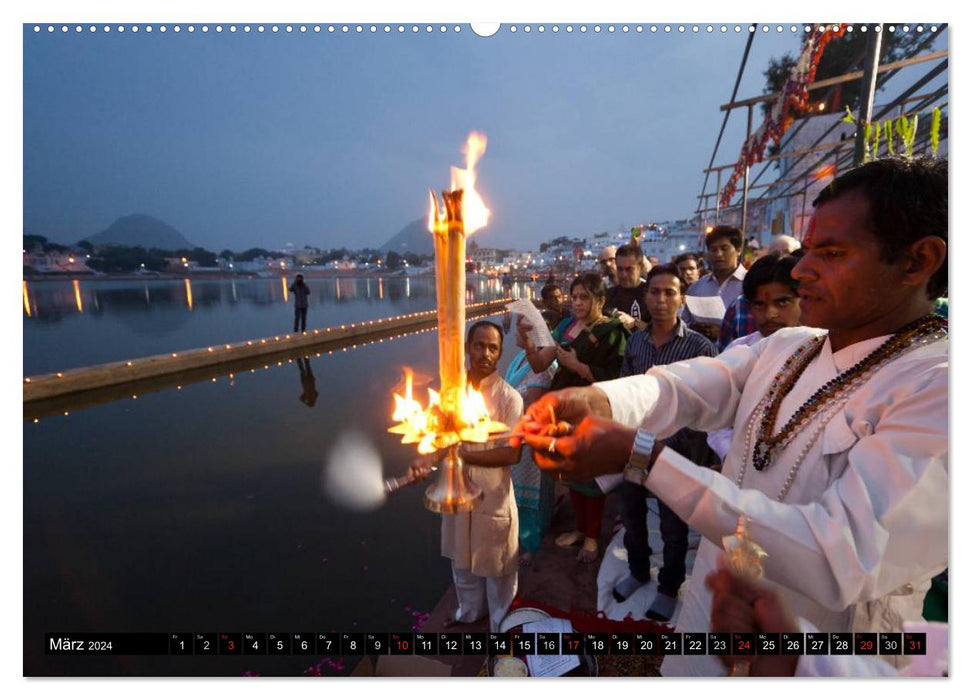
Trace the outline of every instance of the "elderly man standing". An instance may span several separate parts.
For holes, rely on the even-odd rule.
[[[617,274],[616,259],[617,247],[613,245],[606,245],[600,252],[598,259],[598,263],[601,268],[601,272],[608,286],[617,284]]]
[[[742,292],[742,283],[746,270],[741,263],[742,233],[738,228],[730,226],[716,226],[706,236],[705,240],[709,262],[712,272],[704,276],[690,286],[686,295],[690,296],[707,297],[720,296],[726,310]],[[698,322],[692,315],[690,311],[686,309],[682,317],[691,329],[701,333],[713,341],[717,340],[721,319],[715,324]]]
[[[894,157],[873,161],[837,177],[816,199],[815,231],[792,275],[799,282],[802,327],[781,329],[752,346],[739,346],[718,355],[651,369],[645,374],[547,395],[531,407],[521,428],[535,432],[544,422],[566,420],[578,426],[570,437],[527,436],[538,465],[572,481],[623,469],[626,479],[643,484],[703,536],[676,629],[697,632],[709,630],[710,597],[703,580],[715,567],[723,536],[732,534],[739,515],[749,519],[751,538],[766,550],[765,579],[800,617],[822,631],[900,632],[904,620],[918,620],[931,579],[948,565],[948,345],[945,322],[933,314],[934,299],[947,290],[948,180],[946,161]],[[663,446],[661,439],[684,427],[713,431],[734,425],[734,435],[721,474],[695,465]],[[666,675],[719,675],[724,672],[716,657],[667,657],[661,670]]]
[[[491,443],[479,444],[465,443],[459,453],[469,467],[469,476],[483,491],[483,500],[470,512],[442,516],[442,554],[451,560],[458,607],[453,616],[446,621],[445,626],[475,622],[488,614],[491,632],[496,632],[515,597],[518,583],[518,513],[515,502],[510,467],[519,462],[522,447],[496,446]],[[499,326],[489,321],[477,321],[470,326],[467,337],[468,379],[473,388],[481,393],[492,419],[512,426],[523,414],[522,396],[497,374],[496,367],[502,353],[503,333]],[[441,454],[419,457],[409,470],[412,476],[423,478],[428,476],[431,466],[441,458]]]

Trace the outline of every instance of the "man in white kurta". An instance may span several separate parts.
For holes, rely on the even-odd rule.
[[[948,565],[947,474],[947,339],[939,340],[910,351],[876,372],[826,425],[810,447],[785,498],[776,501],[797,457],[814,431],[810,423],[772,465],[760,472],[747,465],[740,490],[735,484],[744,462],[746,422],[784,362],[806,338],[822,333],[818,329],[782,329],[754,346],[733,348],[719,356],[665,366],[640,376],[596,384],[607,394],[614,420],[665,437],[685,424],[704,431],[734,426],[735,435],[721,474],[690,463],[669,448],[660,452],[645,486],[703,536],[676,628],[684,632],[707,632],[711,599],[703,578],[715,565],[722,537],[733,532],[739,514],[751,518],[751,537],[770,554],[764,562],[766,581],[779,587],[795,613],[823,631],[901,631],[903,621],[919,619],[930,579]],[[877,348],[888,337],[878,337],[832,352],[828,341],[780,406],[779,426],[818,388]],[[661,669],[664,675],[720,675],[725,671],[716,657],[668,656]]]
[[[931,316],[934,298],[947,288],[947,162],[892,157],[869,163],[836,178],[817,199],[815,235],[791,275],[799,282],[801,321],[809,327],[785,328],[749,347],[736,347],[715,358],[698,358],[585,389],[547,395],[531,407],[524,429],[544,420],[569,420],[578,425],[572,438],[558,438],[551,457],[548,437],[528,436],[538,465],[574,479],[628,467],[624,474],[637,479],[703,536],[677,625],[678,631],[707,632],[711,601],[703,579],[713,569],[724,537],[733,533],[739,514],[750,519],[750,537],[766,550],[765,579],[799,615],[821,631],[902,631],[902,621],[919,620],[930,579],[948,564],[948,345],[941,321]],[[654,441],[685,427],[708,431],[734,427],[733,439],[720,474],[693,464]],[[761,403],[775,383],[791,387],[781,400],[770,435],[789,435],[762,471],[755,470],[754,447],[765,409]],[[721,675],[726,671],[717,657],[668,656],[661,668],[664,675]],[[866,359],[891,336],[901,339],[900,352],[856,381],[836,376]],[[825,334],[820,350],[799,375],[782,369],[799,347]],[[790,431],[782,431],[800,407],[811,417]],[[806,403],[819,390],[821,399]]]
[[[450,558],[458,605],[451,622],[468,623],[476,621],[488,614],[491,631],[496,632],[516,596],[518,580],[518,513],[515,502],[510,466],[519,462],[520,449],[488,443],[483,444],[465,443],[459,452],[469,467],[470,480],[483,490],[483,498],[471,512],[442,516],[441,544],[443,556]],[[480,321],[470,327],[466,348],[469,364],[469,379],[474,389],[481,393],[492,420],[513,426],[523,414],[522,396],[498,375],[496,365],[502,353],[502,328],[490,322]]]

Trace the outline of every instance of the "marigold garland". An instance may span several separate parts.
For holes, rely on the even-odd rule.
[[[746,168],[762,161],[769,139],[778,146],[782,137],[795,121],[796,117],[806,112],[809,106],[809,85],[815,81],[816,71],[826,45],[832,40],[845,34],[848,24],[839,24],[834,28],[830,25],[818,25],[807,40],[777,100],[761,125],[746,141],[732,173],[721,192],[720,200],[723,207],[728,207],[737,189],[737,181],[743,177]]]

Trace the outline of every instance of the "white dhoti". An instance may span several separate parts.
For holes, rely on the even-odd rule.
[[[473,574],[470,570],[457,568],[453,560],[452,571],[458,604],[455,616],[456,621],[466,623],[477,621],[489,613],[490,632],[498,632],[500,623],[506,615],[515,597],[518,586],[518,572],[502,576],[480,576]]]

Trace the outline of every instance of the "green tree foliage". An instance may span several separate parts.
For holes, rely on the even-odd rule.
[[[236,260],[243,262],[246,262],[254,260],[259,257],[267,258],[272,257],[270,252],[261,248],[250,248],[236,256]]]
[[[87,261],[88,266],[93,269],[108,273],[121,272],[132,272],[138,270],[144,263],[144,268],[148,270],[161,271],[166,267],[166,252],[155,249],[147,250],[140,246],[131,247],[127,246],[106,246],[100,250],[98,254]]]
[[[37,246],[40,246],[42,250],[46,250],[48,240],[43,236],[31,234],[25,234],[23,237],[23,250],[30,251]]]
[[[819,81],[862,69],[866,54],[867,38],[871,33],[853,31],[831,41],[826,45],[814,78]],[[927,36],[913,32],[894,32],[884,31],[881,44],[880,63],[889,63],[917,55],[928,43]],[[860,81],[856,80],[810,92],[810,105],[817,105],[823,101],[826,105],[825,112],[842,112],[847,106],[855,112],[860,102]],[[781,91],[796,60],[795,55],[789,52],[778,58],[771,58],[768,67],[764,72],[766,92],[776,93]],[[772,103],[762,103],[763,114],[772,108]],[[800,37],[796,54],[803,44]],[[886,23],[885,27],[897,23]]]

